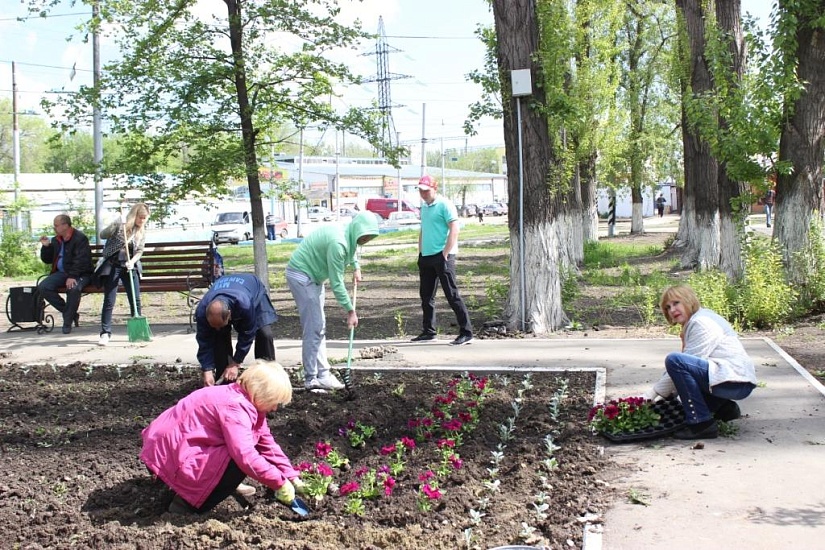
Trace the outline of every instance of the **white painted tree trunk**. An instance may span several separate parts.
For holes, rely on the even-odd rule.
[[[631,232],[633,234],[640,234],[644,233],[643,205],[641,202],[633,202],[632,207]]]
[[[525,247],[524,263],[525,267],[525,297],[524,320],[526,330],[537,334],[546,334],[566,325],[568,320],[562,308],[560,271],[563,267],[559,252],[564,249],[560,244],[557,234],[558,226],[563,226],[564,222],[548,222],[530,226],[525,225],[524,243]],[[521,330],[521,293],[522,285],[518,231],[511,231],[510,289],[504,315],[509,327]]]

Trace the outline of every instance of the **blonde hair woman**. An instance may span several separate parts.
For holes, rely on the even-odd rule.
[[[746,398],[756,386],[755,367],[735,332],[726,320],[711,310],[702,307],[696,293],[687,284],[668,287],[663,293],[659,304],[668,323],[681,325],[682,351],[668,354],[665,360],[666,373],[645,396],[651,398],[660,395],[667,398],[677,391],[685,413],[686,427],[676,432],[673,436],[680,439],[716,438],[718,434],[717,420],[732,420],[740,417],[740,410],[735,401]]]
[[[127,294],[130,306],[130,314],[133,310],[137,315],[141,315],[140,284],[141,266],[139,262],[144,250],[145,242],[145,225],[150,213],[146,203],[136,203],[130,210],[125,220],[118,219],[102,230],[100,236],[106,240],[102,253],[104,263],[95,272],[104,291],[104,299],[101,317],[101,329],[98,345],[103,346],[108,345],[111,335],[112,314],[116,299],[119,283],[122,282]],[[131,285],[127,277],[132,277]],[[131,293],[134,286],[134,297]]]
[[[295,492],[304,490],[298,473],[272,436],[266,415],[292,400],[292,386],[288,375],[281,365],[275,362],[259,361],[242,373],[235,383],[201,388],[188,395],[160,415],[142,432],[143,448],[140,458],[152,473],[169,486],[176,493],[168,511],[175,513],[205,513],[236,491],[246,475],[276,491],[276,499],[290,505],[295,497]]]

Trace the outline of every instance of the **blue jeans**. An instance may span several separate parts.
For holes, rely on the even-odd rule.
[[[772,209],[773,205],[771,204],[764,204],[764,210],[766,217],[766,223],[767,227],[771,227]]]
[[[419,255],[417,263],[419,268],[420,284],[419,290],[423,314],[422,328],[424,333],[436,335],[435,297],[437,290],[437,283],[440,283],[446,298],[455,315],[461,335],[472,335],[472,327],[468,310],[458,290],[455,270],[456,259],[454,254],[449,254],[446,261],[442,253],[428,256]]]
[[[103,280],[104,298],[103,306],[101,316],[101,335],[105,333],[111,335],[112,314],[116,299],[119,283],[121,282],[125,288],[130,306],[130,317],[133,313],[140,316],[141,312],[140,290],[139,277],[135,276],[135,270],[128,270],[124,267],[120,266],[113,266],[109,275]],[[135,296],[132,296],[132,290],[128,280],[131,273],[134,284]]]
[[[325,289],[323,284],[316,284],[303,272],[287,267],[286,272],[286,281],[296,303],[302,328],[302,362],[304,369],[306,383],[316,378],[325,378],[330,368],[326,348],[326,325],[324,308],[325,298]]]
[[[69,275],[63,272],[56,271],[44,278],[38,285],[38,290],[46,301],[62,314],[64,327],[71,325],[79,307],[83,287],[87,285],[90,280],[90,276],[83,276],[77,279],[77,285],[73,288],[67,291],[65,300],[56,290],[64,286]]]
[[[678,352],[668,354],[665,360],[666,369],[677,390],[684,409],[687,424],[697,424],[711,419],[716,411],[729,400],[740,400],[746,398],[756,386],[748,382],[727,382],[716,385],[711,389],[709,385],[709,364],[707,360],[691,355]]]

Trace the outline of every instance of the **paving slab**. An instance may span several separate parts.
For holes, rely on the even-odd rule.
[[[737,435],[698,443],[667,439],[618,445],[604,440],[605,453],[624,468],[625,476],[610,480],[620,497],[586,538],[586,550],[730,548],[734,549],[825,548],[825,509],[825,388],[769,339],[744,339],[743,344],[756,363],[760,387],[740,404],[744,417],[733,423],[738,429]],[[575,338],[474,340],[470,345],[453,347],[447,338],[417,344],[405,341],[355,341],[355,369],[376,364],[358,359],[363,348],[386,354],[382,362],[403,367],[482,367],[556,369],[602,369],[606,383],[599,391],[608,398],[637,395],[649,387],[662,373],[664,355],[679,348],[678,338],[648,340]],[[136,362],[175,364],[196,368],[195,336],[179,325],[153,325],[154,341],[130,344],[124,334],[116,332],[107,348],[97,347],[97,326],[79,327],[68,335],[13,331],[0,334],[0,368],[29,363],[71,364],[77,361],[94,364],[132,364]],[[295,367],[300,360],[301,342],[294,340],[277,340],[277,359],[287,367]],[[346,358],[347,341],[328,342],[330,358]],[[647,505],[634,504],[624,497],[632,491],[643,498]]]

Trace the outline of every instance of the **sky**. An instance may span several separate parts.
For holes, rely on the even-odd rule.
[[[391,86],[394,125],[403,144],[421,143],[422,132],[429,142],[428,149],[438,148],[442,142],[445,148],[474,148],[503,145],[502,122],[490,119],[480,121],[477,137],[465,137],[463,127],[471,103],[481,98],[481,88],[467,80],[466,74],[483,67],[485,49],[473,33],[478,25],[493,25],[493,16],[486,0],[368,0],[353,2],[341,2],[345,18],[359,17],[366,31],[377,32],[381,16],[389,47],[400,51],[389,55],[389,72],[410,77],[393,80]],[[53,16],[47,19],[30,17],[21,22],[18,18],[26,16],[25,4],[18,0],[0,0],[0,97],[12,98],[12,61],[15,62],[19,109],[40,112],[39,99],[53,90],[71,91],[92,81],[92,42],[84,43],[73,27],[91,14],[89,8],[82,4],[71,8],[68,0],[52,10]],[[379,96],[375,83],[348,88],[332,101],[339,106],[367,106]],[[345,58],[357,73],[365,77],[377,75],[376,55],[362,55],[374,51],[376,43],[372,42],[357,51],[347,53]],[[742,0],[742,11],[751,13],[765,23],[768,19],[770,6],[776,0]],[[207,9],[223,9],[221,0],[200,0]],[[101,44],[102,57],[117,55],[105,40]]]

